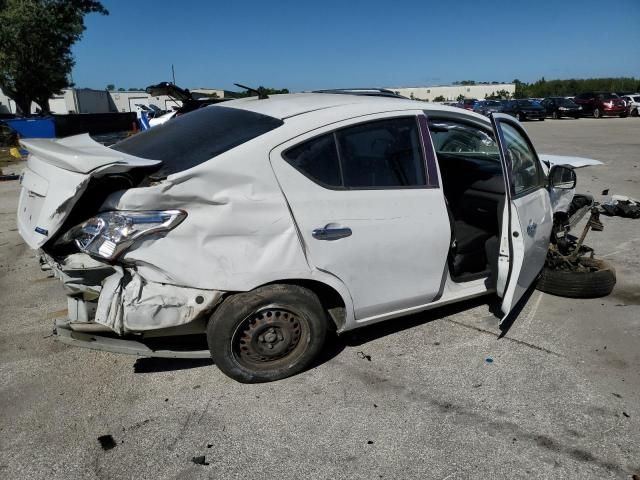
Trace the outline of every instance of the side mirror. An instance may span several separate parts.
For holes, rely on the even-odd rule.
[[[549,175],[549,188],[553,188],[564,189],[569,190],[575,188],[577,179],[575,171],[571,168],[558,165],[556,165],[551,168]]]

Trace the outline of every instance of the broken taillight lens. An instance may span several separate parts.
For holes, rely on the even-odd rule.
[[[114,211],[101,213],[89,219],[75,227],[65,234],[65,240],[73,240],[81,251],[92,256],[108,260],[114,260],[138,240],[152,234],[170,231],[182,222],[187,215],[183,210],[167,210],[165,211]]]

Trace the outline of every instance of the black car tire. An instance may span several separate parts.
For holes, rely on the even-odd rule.
[[[610,294],[614,287],[616,282],[615,268],[610,264],[602,260],[583,258],[580,263],[593,269],[593,271],[583,272],[559,270],[545,267],[542,271],[537,283],[536,288],[543,292],[563,297],[578,298],[593,298],[602,297]]]
[[[631,111],[631,116],[634,117],[638,117],[639,115],[638,108],[635,108],[635,109]]]
[[[546,119],[543,117],[538,119],[541,121],[544,121]]]
[[[220,370],[228,376],[242,383],[260,383],[283,379],[303,371],[314,361],[323,348],[327,334],[327,315],[316,294],[305,288],[294,285],[274,284],[258,288],[249,292],[238,293],[226,298],[212,315],[207,327],[207,339],[212,358]]]
[[[578,119],[581,117],[579,115],[575,115],[573,118],[577,120]]]
[[[623,113],[625,114],[622,114],[618,117],[622,118],[626,118],[628,116],[627,113]]]
[[[600,109],[596,108],[594,108],[593,113],[594,118],[601,118],[602,115]]]
[[[526,116],[522,113],[518,113],[517,116],[518,120],[521,122],[525,121],[526,120]]]
[[[552,113],[552,118],[555,119],[560,119],[560,115],[557,113],[559,112],[554,110]]]

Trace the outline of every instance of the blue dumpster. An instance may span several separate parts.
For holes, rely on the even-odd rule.
[[[7,124],[19,134],[21,138],[55,138],[56,136],[54,119],[51,117],[44,117],[42,118],[20,118],[5,120],[6,125]]]

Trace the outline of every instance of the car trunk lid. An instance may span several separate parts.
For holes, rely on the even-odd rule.
[[[38,139],[21,141],[22,146],[29,151],[28,163],[21,178],[21,190],[18,209],[18,226],[19,232],[29,246],[36,249],[44,245],[60,228],[86,189],[91,178],[117,172],[122,173],[137,167],[155,167],[159,165],[159,161],[143,159],[110,149],[91,139],[89,135],[85,134],[58,140],[50,140]]]

